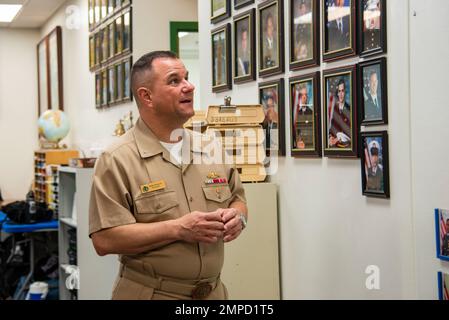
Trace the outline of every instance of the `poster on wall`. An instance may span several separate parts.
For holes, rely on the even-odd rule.
[[[448,301],[449,301],[449,275],[448,273],[440,272],[438,274],[438,290],[439,300]]]
[[[449,261],[449,210],[441,209],[435,209],[435,218],[436,238],[436,242],[437,258],[445,261]]]

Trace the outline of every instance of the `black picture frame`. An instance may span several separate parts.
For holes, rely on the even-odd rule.
[[[231,0],[210,0],[210,4],[211,24],[215,24],[224,20],[230,17],[231,15]],[[218,4],[223,3],[223,5],[218,8],[217,7],[214,11],[214,5],[220,5]]]
[[[132,101],[133,98],[131,86],[131,77],[132,61],[132,57],[127,57],[129,58],[124,59],[122,63],[124,64],[122,65],[123,71],[123,96],[122,101]]]
[[[114,19],[115,29],[115,34],[114,38],[115,46],[115,51],[114,56],[122,55],[123,51],[123,17],[120,15]]]
[[[97,109],[101,107],[101,99],[102,89],[101,72],[99,71],[98,70],[95,74],[95,105]]]
[[[109,92],[108,85],[108,79],[107,68],[104,68],[100,70],[101,84],[101,100],[100,107],[102,107],[103,108],[108,106],[108,96]]]
[[[101,58],[102,56],[101,63],[104,64],[109,58],[109,29],[107,25],[100,30],[102,42],[101,45]]]
[[[116,103],[115,99],[116,95],[117,88],[116,75],[116,70],[114,65],[112,65],[107,68],[108,78],[108,105],[110,105]]]
[[[449,261],[449,221],[448,223],[449,217],[449,210],[439,209],[435,209],[435,224],[436,246],[436,257],[443,261]]]
[[[262,125],[265,133],[265,146],[267,157],[277,153],[278,156],[286,156],[285,135],[285,115],[284,80],[282,77],[281,79],[259,83],[259,102],[263,107],[265,115],[265,118]],[[274,148],[272,142],[276,142]],[[270,98],[273,102],[268,102]]]
[[[268,0],[258,5],[259,37],[259,77],[265,77],[283,73],[285,69],[284,68],[284,19],[283,0]],[[266,36],[268,31],[273,34],[272,37]]]
[[[320,87],[321,81],[319,72],[314,73],[290,78],[289,82],[290,108],[289,106],[291,123],[290,127],[291,147],[290,151],[292,157],[322,157],[321,122],[321,92]]]
[[[358,24],[359,28],[358,32],[359,38],[359,49],[361,57],[383,54],[387,52],[387,23],[386,4],[386,0],[375,0],[376,2],[365,0],[359,0],[359,22]]]
[[[244,7],[254,3],[254,0],[234,0],[234,8],[235,10],[240,9]]]
[[[387,131],[376,131],[372,132],[364,132],[360,134],[361,139],[360,143],[361,147],[361,165],[362,187],[362,193],[364,196],[371,197],[389,199],[390,197],[389,174],[389,163],[388,140],[388,135]]]
[[[356,0],[323,0],[322,10],[323,18],[323,41],[322,45],[323,49],[323,61],[327,62],[346,58],[357,55],[357,48],[356,9]],[[340,1],[344,1],[342,8],[335,4]],[[344,15],[340,20],[334,19],[334,17]]]
[[[359,64],[358,70],[360,82],[359,85],[359,89],[360,123],[364,126],[388,124],[388,100],[387,67],[387,62],[386,58],[367,61]],[[375,91],[374,95],[372,91]]]
[[[231,23],[226,24],[211,31],[212,66],[212,92],[216,93],[226,91],[232,89],[232,74],[231,34]]]
[[[256,52],[255,29],[255,9],[251,9],[239,15],[234,18],[234,83],[242,83],[256,80]],[[244,42],[248,49],[246,54],[243,54],[244,50],[242,49]]]
[[[331,69],[323,72],[323,113],[323,142],[324,156],[332,158],[358,158],[358,152],[357,93],[357,70],[355,65],[346,67]],[[342,112],[339,111],[342,104],[343,105]],[[343,103],[338,102],[343,99]],[[341,96],[339,100],[339,92]]]
[[[290,70],[299,70],[320,65],[320,0],[290,0],[290,4],[289,9],[290,13],[289,20],[290,34],[289,47],[290,57],[289,64]],[[309,23],[309,16],[311,19],[311,23]]]
[[[123,32],[123,52],[125,53],[132,52],[132,29],[133,31],[132,24],[132,7],[130,7],[126,10],[125,10],[122,16]]]
[[[117,87],[116,94],[114,98],[115,102],[119,102],[123,101],[124,81],[123,63],[121,61],[113,65],[116,71],[116,79]]]

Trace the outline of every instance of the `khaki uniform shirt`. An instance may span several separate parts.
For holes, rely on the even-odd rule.
[[[183,145],[183,152],[191,155],[191,163],[176,165],[171,162],[169,153],[160,143],[158,139],[139,117],[135,127],[122,136],[119,142],[107,149],[99,158],[96,163],[90,202],[90,217],[89,234],[105,229],[135,223],[151,223],[179,218],[193,211],[211,212],[219,208],[228,208],[233,201],[246,202],[243,188],[237,170],[228,165],[218,164],[196,164],[194,156],[201,157],[210,163],[209,155],[200,145],[193,143]],[[190,243],[178,241],[156,249],[136,255],[121,256],[121,260],[130,259],[141,261],[150,275],[186,280],[210,278],[219,276],[222,268],[224,256],[224,242],[220,240],[215,244]],[[166,187],[160,190],[144,192],[144,185],[163,181]],[[226,181],[212,185],[208,178],[212,172]],[[193,132],[187,131],[189,137],[195,136]]]

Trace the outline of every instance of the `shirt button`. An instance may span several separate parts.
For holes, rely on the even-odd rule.
[[[190,196],[189,201],[192,202],[193,202],[193,198],[194,197]]]

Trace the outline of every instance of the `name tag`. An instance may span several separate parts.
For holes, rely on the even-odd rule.
[[[161,190],[166,188],[166,184],[164,180],[159,181],[148,184],[140,186],[142,194],[143,193],[147,193],[156,191]]]

